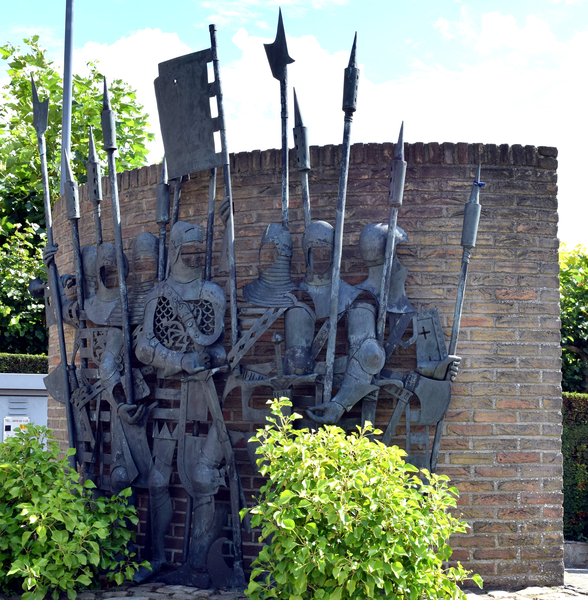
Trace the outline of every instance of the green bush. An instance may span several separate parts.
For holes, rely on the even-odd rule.
[[[563,420],[562,445],[563,460],[564,532],[565,539],[579,541],[588,541],[588,394],[564,393],[562,410]]]
[[[49,592],[55,600],[65,591],[70,599],[75,598],[78,589],[97,584],[102,573],[108,573],[108,578],[121,584],[125,577],[131,578],[138,568],[129,549],[132,534],[125,524],[127,520],[135,524],[139,521],[135,509],[127,505],[127,497],[99,498],[93,500],[91,489],[95,487],[89,480],[82,486],[77,483],[78,475],[68,467],[67,458],[58,459],[59,447],[46,428],[31,425],[0,445],[0,592],[6,594],[23,593],[22,600],[42,600]],[[123,496],[131,494],[129,489]]]
[[[466,598],[456,583],[468,578],[468,572],[458,563],[456,567],[448,567],[445,563],[453,553],[447,541],[451,534],[465,531],[466,525],[451,516],[447,510],[456,506],[457,490],[447,487],[447,477],[424,473],[431,483],[420,480],[418,470],[401,459],[406,454],[396,447],[389,448],[378,442],[371,442],[367,435],[382,433],[368,427],[348,437],[339,427],[327,426],[315,433],[294,429],[292,423],[300,415],[284,416],[281,409],[292,404],[284,398],[272,402],[271,424],[258,431],[252,441],[261,444],[257,450],[260,472],[269,478],[260,491],[259,504],[252,509],[252,525],[262,527],[261,539],[267,542],[253,564],[254,568],[246,594],[253,599],[279,598],[290,600],[392,598],[401,599]],[[475,575],[471,578],[481,586],[481,578]]]
[[[47,355],[13,354],[0,353],[0,373],[11,373],[48,374],[48,359]]]

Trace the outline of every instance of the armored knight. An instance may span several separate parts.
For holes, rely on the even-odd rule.
[[[407,271],[394,252],[387,309],[390,326],[390,334],[386,344],[381,344],[376,337],[376,324],[388,226],[382,223],[366,225],[360,236],[359,247],[362,258],[368,267],[368,278],[356,286],[358,290],[365,292],[375,300],[376,306],[361,298],[348,310],[348,328],[349,356],[344,378],[337,394],[331,401],[309,409],[309,416],[318,423],[335,423],[361,399],[383,387],[399,399],[398,405],[401,409],[408,406],[408,401],[413,394],[420,400],[421,409],[418,415],[418,424],[426,426],[435,425],[443,418],[451,397],[449,380],[457,374],[460,358],[456,356],[448,356],[437,309],[415,312],[406,296],[405,283]],[[417,367],[407,375],[383,369],[387,361],[398,344],[405,348],[415,343],[417,352]],[[408,242],[408,237],[401,227],[396,228],[396,243]],[[406,342],[401,339],[411,321],[413,329],[412,337]],[[431,459],[428,455],[421,466],[431,469]],[[407,449],[410,450],[410,441],[407,435]],[[411,393],[403,393],[404,388]]]
[[[81,249],[85,300],[84,309],[85,317],[95,326],[79,329],[80,311],[75,300],[71,301],[62,293],[63,314],[68,316],[64,320],[74,327],[81,343],[86,342],[81,353],[98,367],[98,378],[92,382],[93,377],[82,368],[77,375],[79,386],[73,391],[72,400],[78,438],[91,444],[93,450],[89,459],[81,452],[80,462],[91,463],[85,467],[86,476],[95,479],[99,488],[117,493],[130,486],[146,488],[152,458],[144,431],[150,408],[125,403],[122,351],[123,338],[121,328],[120,297],[116,286],[117,270],[114,245],[106,242],[99,245],[98,250],[93,246],[85,246]],[[90,424],[87,420],[87,410],[92,405],[96,415],[103,415],[101,400],[106,400],[110,408],[110,474],[105,476],[103,470],[103,456],[97,456],[98,446],[103,447],[104,439],[102,419],[96,418],[95,432],[91,432]],[[149,389],[139,369],[134,369],[135,398],[139,400],[149,395]],[[45,249],[44,258],[46,262],[52,259],[57,249],[55,245]],[[99,462],[99,474],[93,473],[91,464]],[[63,281],[72,282],[72,276],[64,276]]]
[[[293,252],[292,238],[287,228],[275,223],[270,223],[262,236],[259,253],[259,261],[260,265],[258,278],[252,282],[244,286],[242,291],[244,299],[251,304],[264,307],[287,307],[295,305],[296,299],[291,293],[297,288],[291,279],[291,263]],[[261,266],[264,247],[273,244],[276,250],[275,261],[263,271]]]
[[[321,347],[313,349],[313,342],[315,338],[315,322],[329,317],[333,265],[332,261],[334,244],[334,228],[326,221],[315,221],[306,228],[303,236],[302,243],[306,266],[305,275],[298,288],[309,295],[314,308],[314,312],[307,305],[300,302],[294,307],[287,310],[285,316],[285,327],[286,347],[284,369],[286,373],[306,374],[314,372],[315,367],[314,360]],[[338,312],[339,318],[345,313],[360,292],[352,286],[340,280],[338,303]]]
[[[212,386],[211,374],[225,363],[226,357],[222,344],[226,303],[224,292],[219,286],[202,278],[202,266],[198,261],[200,247],[204,240],[204,231],[200,226],[178,221],[171,230],[169,249],[169,276],[152,290],[146,298],[144,325],[136,346],[136,355],[143,363],[157,368],[158,386],[154,394],[157,400],[170,402],[170,410],[154,410],[153,454],[154,460],[149,479],[152,537],[152,568],[157,573],[165,561],[164,539],[172,518],[172,504],[169,488],[174,450],[178,443],[178,470],[182,483],[193,500],[193,524],[188,563],[175,573],[164,577],[165,581],[207,588],[210,582],[206,564],[209,549],[222,527],[225,516],[220,510],[216,510],[214,497],[224,479],[220,469],[223,451],[217,424],[213,422],[205,438],[198,435],[198,423],[207,420],[207,383]],[[189,422],[193,424],[192,434],[186,429]],[[172,387],[174,381],[182,388]]]

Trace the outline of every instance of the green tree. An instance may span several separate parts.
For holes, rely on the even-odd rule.
[[[562,384],[564,391],[573,392],[586,392],[588,388],[588,250],[581,245],[569,251],[563,243],[560,249],[560,284],[561,306],[562,372]]]
[[[8,43],[0,47],[0,57],[8,63],[9,82],[1,89],[0,106],[0,277],[4,285],[0,295],[0,346],[4,351],[38,353],[46,351],[42,305],[30,297],[27,290],[28,281],[38,275],[40,251],[45,243],[45,220],[40,163],[36,134],[34,130],[30,79],[33,75],[41,100],[49,96],[49,125],[46,135],[48,170],[52,202],[59,196],[60,176],[62,106],[63,85],[61,77],[39,44],[39,36],[24,39],[25,49]],[[100,119],[102,107],[103,77],[95,63],[88,63],[89,76],[73,75],[71,142],[71,163],[74,176],[79,183],[85,182],[90,126],[94,128],[96,143],[101,158],[105,163],[105,155],[101,150],[102,137]],[[132,88],[120,80],[113,80],[109,85],[112,107],[117,115],[116,129],[119,149],[118,170],[122,171],[145,165],[147,156],[147,144],[154,136],[147,132],[148,122]]]

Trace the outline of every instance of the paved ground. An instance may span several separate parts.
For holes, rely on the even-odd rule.
[[[468,592],[467,595],[468,600],[496,599],[505,600],[561,600],[584,599],[588,600],[588,569],[566,569],[565,574],[564,586],[558,587],[530,587],[516,592],[502,591],[495,591],[484,593],[482,589],[478,593]]]
[[[226,600],[245,599],[246,595],[237,593],[208,590],[201,590],[184,586],[172,586],[161,583],[149,583],[137,586],[127,584],[106,590],[84,592],[78,595],[78,600],[118,600],[124,598],[128,600],[195,600],[199,598],[205,598],[209,600]],[[467,592],[467,600],[557,600],[588,599],[588,569],[566,569],[564,586],[551,588],[545,587],[531,587],[515,592],[503,591],[479,592],[480,593]]]

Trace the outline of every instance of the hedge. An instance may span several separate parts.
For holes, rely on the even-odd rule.
[[[588,541],[588,394],[564,392],[562,411],[563,421],[562,444],[563,461],[564,525],[564,536],[566,540]]]
[[[0,373],[27,373],[48,374],[48,357],[44,355],[14,354],[0,353]]]

